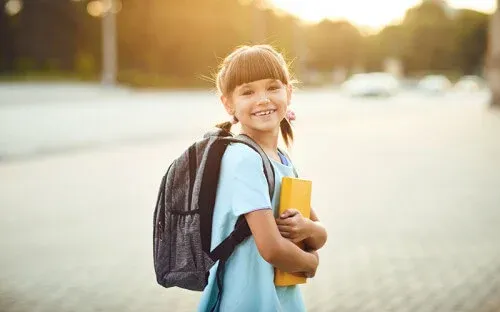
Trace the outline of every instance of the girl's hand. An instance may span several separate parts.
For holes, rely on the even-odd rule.
[[[303,217],[299,211],[295,209],[287,209],[276,221],[277,225],[280,232],[282,236],[286,238],[295,243],[301,242],[307,238],[311,235],[311,221],[308,219]]]
[[[310,250],[309,253],[313,254],[316,258],[316,265],[313,270],[312,270],[309,272],[304,272],[304,276],[307,278],[313,278],[315,276],[317,269],[317,268],[319,264],[319,256],[318,252],[314,250]]]

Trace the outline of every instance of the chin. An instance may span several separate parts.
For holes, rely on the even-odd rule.
[[[278,130],[279,132],[280,123],[278,119],[272,119],[274,120],[270,120],[257,122],[253,120],[248,124],[247,128],[252,131],[266,133],[270,132],[273,133]]]
[[[261,125],[253,127],[251,128],[255,131],[264,132],[272,132],[279,128],[279,124],[275,125]]]

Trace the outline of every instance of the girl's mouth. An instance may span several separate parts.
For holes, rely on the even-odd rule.
[[[277,110],[275,109],[269,109],[271,110],[260,111],[252,114],[252,115],[257,116],[262,116],[269,115],[275,112]]]

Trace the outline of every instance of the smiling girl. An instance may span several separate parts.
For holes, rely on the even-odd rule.
[[[312,210],[310,219],[304,218],[295,210],[288,210],[282,216],[277,216],[281,179],[286,176],[295,176],[291,160],[278,150],[278,139],[281,134],[287,146],[293,142],[293,131],[286,116],[292,95],[292,83],[287,65],[282,55],[269,45],[241,46],[227,56],[221,65],[216,80],[216,84],[226,111],[232,116],[232,121],[218,125],[229,132],[233,123],[241,123],[241,133],[247,135],[258,144],[270,159],[275,173],[275,192],[273,198],[269,197],[267,181],[262,166],[261,156],[245,144],[236,143],[229,145],[223,155],[213,218],[211,247],[215,247],[231,233],[239,216],[244,216],[253,235],[236,247],[226,264],[223,279],[223,295],[220,296],[216,279],[217,263],[211,270],[208,283],[202,295],[198,311],[236,311],[240,312],[271,311],[306,311],[299,286],[278,287],[274,285],[274,267],[286,272],[299,273],[313,278],[319,264],[318,249],[324,245],[327,237],[325,228],[319,223],[316,213]],[[301,249],[293,243],[304,240],[306,250]]]

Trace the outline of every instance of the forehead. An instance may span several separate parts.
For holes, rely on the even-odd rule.
[[[277,79],[268,78],[266,79],[262,79],[246,83],[244,83],[236,87],[235,89],[249,87],[249,88],[254,87],[264,86],[273,83],[281,83],[281,81]]]

